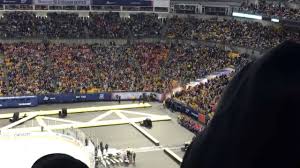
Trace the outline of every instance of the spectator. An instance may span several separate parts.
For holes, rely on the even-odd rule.
[[[144,91],[162,92],[170,86],[171,81],[179,81],[183,84],[190,81],[225,67],[241,65],[248,59],[245,55],[234,59],[229,58],[226,52],[220,49],[200,46],[184,45],[185,46],[173,45],[171,49],[176,51],[169,57],[170,46],[163,43],[138,43],[134,45],[125,45],[121,46],[111,45],[105,46],[97,44],[89,45],[78,45],[56,44],[15,43],[16,44],[4,44],[4,50],[5,66],[7,70],[8,90],[8,95],[26,95],[56,93],[79,93],[109,91],[117,90]]]
[[[242,3],[240,11],[251,13],[258,14],[268,17],[274,18],[287,20],[294,21],[300,21],[300,10],[286,7],[279,1],[280,2],[272,1],[272,3],[271,3],[264,1],[259,1],[259,3],[257,5],[253,4]]]
[[[286,167],[295,168],[299,166],[299,161],[298,156],[300,149],[299,143],[300,139],[299,131],[300,127],[298,120],[300,114],[298,109],[299,99],[299,90],[300,80],[295,76],[299,76],[300,68],[298,64],[300,60],[297,56],[300,51],[300,45],[294,42],[289,41],[280,45],[255,62],[246,66],[244,69],[233,78],[223,96],[219,105],[215,116],[204,132],[194,140],[187,151],[180,168],[216,168],[220,167],[233,168],[245,167],[249,168],[280,167]],[[293,116],[282,119],[282,115],[287,116]],[[278,155],[278,153],[283,153],[286,155]]]
[[[184,18],[176,16],[166,19],[166,22],[161,22],[156,14],[133,14],[128,18],[121,18],[119,13],[90,13],[88,17],[84,18],[74,13],[48,13],[46,17],[42,17],[38,16],[34,13],[28,12],[5,12],[3,16],[0,20],[0,38],[81,38],[121,38],[144,37],[151,37],[162,38],[162,37],[183,39],[209,41],[219,43],[224,43],[236,46],[259,49],[266,49],[274,46],[287,39],[298,38],[299,33],[293,33],[283,29],[270,25],[265,27],[260,23],[256,22],[240,21],[232,19],[227,20],[205,19],[199,19],[191,17]],[[297,14],[294,17],[299,18]],[[298,9],[296,13],[300,13]],[[278,12],[279,10],[273,10]]]

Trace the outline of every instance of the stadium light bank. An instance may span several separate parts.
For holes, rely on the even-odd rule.
[[[248,14],[242,13],[234,12],[233,11],[232,16],[237,17],[247,18],[252,19],[262,20],[262,16],[258,15]]]
[[[273,18],[270,20],[273,22],[277,22],[278,24],[279,20],[280,19]]]

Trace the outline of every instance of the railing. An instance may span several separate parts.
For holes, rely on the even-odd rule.
[[[53,131],[57,134],[55,135],[61,136],[65,138],[73,138],[72,141],[80,146],[84,151],[88,153],[90,159],[90,166],[95,165],[95,149],[96,145],[94,143],[90,138],[86,136],[84,132],[78,129],[72,128],[68,128],[70,129],[55,130],[51,130]]]
[[[58,135],[63,137],[66,138],[73,138],[73,142],[79,145],[81,149],[87,153],[88,153],[90,162],[90,167],[93,167],[95,164],[95,149],[97,145],[97,144],[90,139],[84,132],[79,129],[71,128],[68,129],[56,130],[51,130],[54,132]]]
[[[169,13],[170,9],[170,7],[157,7],[151,6],[147,7],[141,6],[119,6],[99,5],[78,6],[62,6],[56,5],[58,6],[48,5],[28,5],[27,7],[23,8],[18,5],[10,6],[12,5],[3,5],[0,9],[0,11],[23,11],[44,12],[112,12],[110,11],[117,12],[122,12],[129,13],[134,12],[153,13],[153,12],[158,13]],[[43,6],[42,8],[39,6]]]
[[[64,135],[64,137],[69,137],[69,138],[71,137],[75,139],[80,142],[80,144],[84,145],[86,143],[86,139],[88,139],[88,138],[84,133],[84,132],[78,129],[72,128],[68,128],[70,129],[54,130],[52,131],[56,133],[59,135]]]
[[[50,94],[34,96],[27,96],[5,97],[0,97],[0,108],[24,107],[31,107],[36,106],[40,104],[47,104],[68,103],[84,102],[99,101],[114,101],[118,100],[116,96],[121,96],[121,100],[139,100],[141,96],[145,95],[150,98],[152,97],[156,100],[158,101],[162,101],[164,96],[162,94],[154,92],[111,92],[109,93],[102,93],[80,94]]]

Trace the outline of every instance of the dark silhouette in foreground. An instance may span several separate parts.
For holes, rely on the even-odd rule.
[[[70,156],[63,154],[51,154],[46,156],[45,156],[36,161],[32,167],[33,168],[88,168],[84,163]]]
[[[217,108],[216,114],[207,128],[194,140],[185,154],[181,168],[268,168],[280,167],[283,168],[300,167],[300,107],[300,44],[292,41],[287,41],[274,48],[262,57],[254,62],[249,64],[236,75],[230,83],[224,93]]]

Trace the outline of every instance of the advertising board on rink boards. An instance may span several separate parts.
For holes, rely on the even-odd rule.
[[[58,5],[65,6],[87,6],[91,4],[91,1],[89,0],[34,0],[34,4],[37,5],[56,5],[60,6]]]
[[[0,4],[29,4],[39,5],[68,6],[81,6],[98,5],[117,6],[133,6],[152,7],[162,7],[169,8],[170,6],[170,0],[0,0]]]
[[[18,96],[14,97],[0,97],[0,108],[17,107],[31,107],[36,106],[38,105],[37,96]]]
[[[164,7],[169,8],[170,6],[170,0],[153,0],[153,6],[156,7]]]
[[[111,94],[109,93],[97,93],[93,94],[65,94],[43,95],[39,95],[38,98],[38,103],[41,104],[45,104],[62,103],[72,103],[79,102],[98,101],[107,101],[111,100]]]
[[[152,7],[169,7],[170,5],[170,0],[93,0],[92,3],[92,5],[99,5],[120,6],[135,6]]]
[[[138,100],[144,93],[146,96],[150,96],[151,94],[155,95],[155,99],[158,101],[162,101],[163,97],[162,94],[157,93],[153,92],[113,92],[111,96],[112,100],[118,100],[117,97],[118,96],[120,96],[121,100],[134,100],[132,99]]]
[[[32,0],[0,0],[0,4],[32,4]]]
[[[162,101],[163,97],[163,95],[158,93],[152,92],[116,92],[112,93],[104,93],[82,94],[75,94],[71,93],[67,94],[51,94],[45,95],[31,96],[27,96],[5,97],[0,97],[0,108],[22,107],[31,107],[36,106],[40,104],[45,104],[66,103],[86,102],[95,101],[113,101],[117,100],[116,95],[121,96],[122,101],[123,100],[134,100],[132,99],[138,100],[140,96],[144,94],[148,96],[152,94],[155,98],[155,100],[160,101]]]

